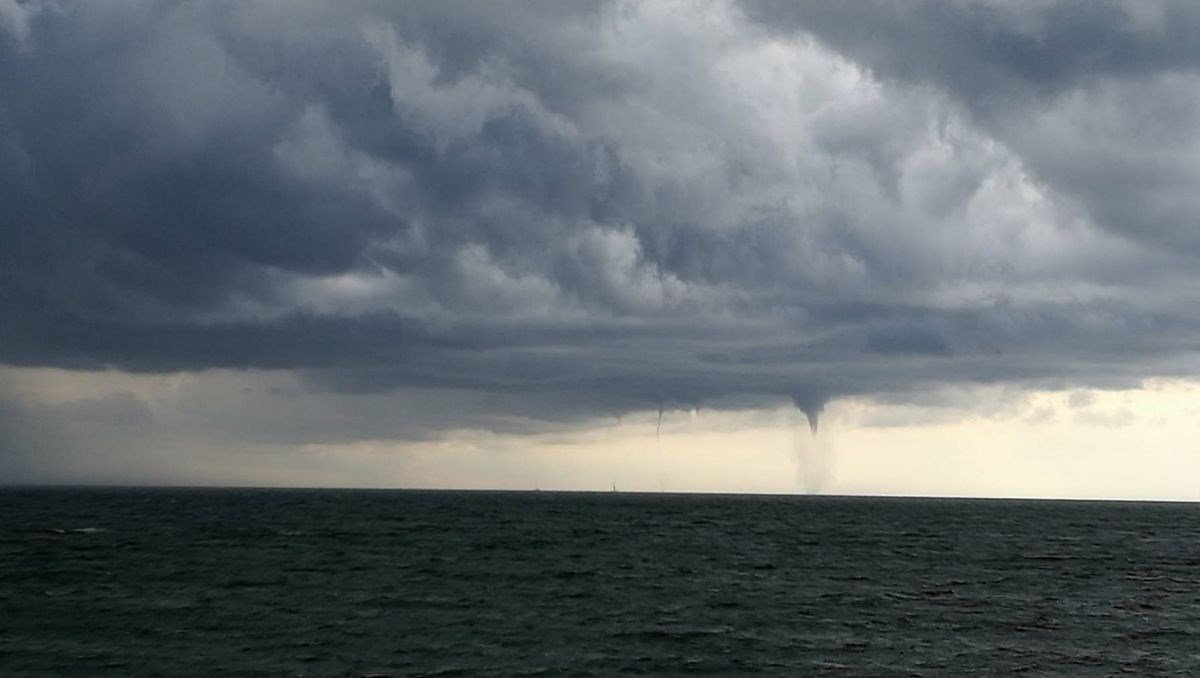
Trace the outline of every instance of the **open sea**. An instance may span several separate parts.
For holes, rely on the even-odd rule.
[[[622,674],[953,676],[977,674],[1200,675],[1200,505],[1137,503],[713,495],[205,489],[9,489],[0,489],[0,676],[608,676]]]

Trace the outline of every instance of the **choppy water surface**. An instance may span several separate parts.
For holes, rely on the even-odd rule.
[[[610,675],[618,673],[953,675],[1018,671],[1105,675],[1116,673],[1200,675],[1200,505],[671,495],[244,490],[0,489],[0,668],[5,675]]]

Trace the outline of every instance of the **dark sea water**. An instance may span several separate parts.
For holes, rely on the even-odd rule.
[[[6,676],[247,675],[606,676],[619,674],[946,675],[1027,673],[1085,675],[1200,675],[1200,506],[1161,504],[679,495],[253,490],[84,489],[0,489],[0,674]]]

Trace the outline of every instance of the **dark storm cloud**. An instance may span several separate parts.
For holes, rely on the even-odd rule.
[[[931,86],[962,103],[985,130],[1017,152],[1038,179],[1057,193],[1079,200],[1098,224],[1124,237],[1152,246],[1197,254],[1200,244],[1196,220],[1200,206],[1191,189],[1200,177],[1196,156],[1200,109],[1196,94],[1200,79],[1200,7],[1187,1],[1115,2],[1070,1],[1020,3],[922,1],[901,3],[744,2],[743,7],[759,24],[784,34],[808,34],[866,67],[876,76],[910,85]]]
[[[828,42],[837,50],[863,62],[879,75],[907,80],[937,83],[984,110],[995,107],[997,114],[1029,97],[1052,97],[1103,77],[1146,78],[1175,70],[1193,70],[1200,61],[1200,14],[1193,2],[1175,1],[1128,2],[1073,0],[1050,2],[919,1],[900,3],[873,0],[851,3],[797,2],[758,0],[742,3],[749,16],[775,31],[803,31]]]
[[[374,393],[399,387],[464,392],[472,409],[502,410],[492,393],[527,417],[561,420],[633,410],[789,399],[814,413],[832,396],[914,390],[959,381],[1036,383],[1056,387],[1134,383],[1151,374],[1190,374],[1197,326],[1192,275],[1197,216],[1197,16],[1187,5],[1084,3],[748,3],[741,8],[706,2],[684,12],[653,3],[492,3],[208,4],[0,4],[0,315],[0,360],[9,364],[163,372],[223,367],[297,369],[312,392]]]

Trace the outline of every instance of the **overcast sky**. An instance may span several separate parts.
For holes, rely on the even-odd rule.
[[[1192,1],[630,2],[0,2],[0,481],[605,488],[698,489],[1098,496],[1200,496],[1192,388],[1200,363],[1200,7]],[[1049,486],[1044,479],[1084,474],[1088,483]]]

